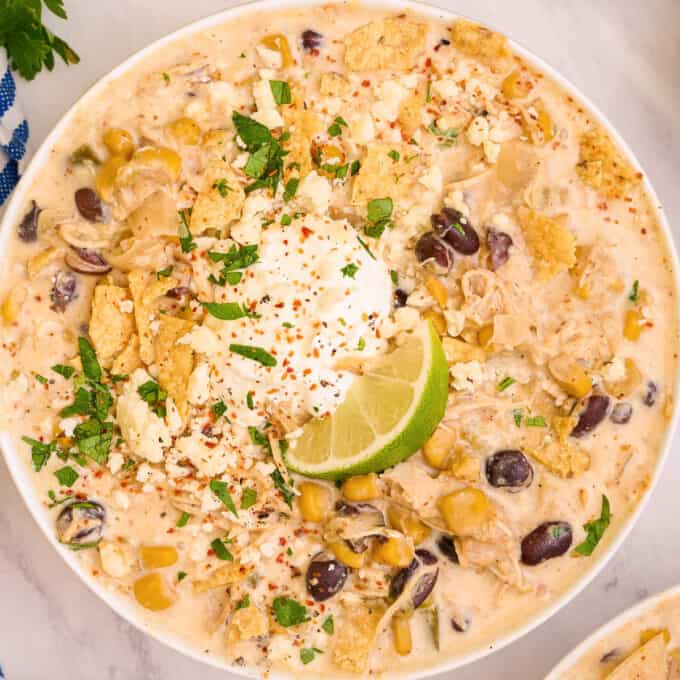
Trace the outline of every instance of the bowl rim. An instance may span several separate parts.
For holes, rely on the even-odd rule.
[[[571,669],[593,646],[622,627],[649,612],[665,600],[680,597],[680,583],[650,596],[625,609],[615,616],[598,627],[562,658],[546,677],[545,680],[560,680],[561,675]]]
[[[0,223],[0,264],[7,251],[6,245],[13,226],[18,220],[34,177],[49,157],[51,149],[80,109],[109,85],[161,48],[179,40],[262,9],[276,10],[335,4],[396,11],[409,10],[433,20],[453,21],[458,18],[466,18],[496,30],[495,26],[456,12],[417,0],[247,0],[241,3],[189,23],[136,51],[113,69],[95,81],[63,114],[36,151],[13,193]],[[86,586],[116,613],[136,628],[166,646],[197,661],[242,677],[258,677],[257,669],[231,666],[220,656],[205,653],[176,634],[156,629],[146,624],[134,604],[107,589],[93,577],[80,568],[76,555],[60,544],[55,537],[49,514],[38,499],[29,468],[17,451],[9,433],[0,431],[0,448],[12,480],[35,522],[55,549]],[[416,680],[465,666],[483,658],[513,643],[547,621],[591,583],[618,550],[645,509],[662,473],[680,417],[679,391],[680,369],[676,373],[673,388],[673,412],[660,447],[652,480],[638,504],[625,521],[617,534],[588,570],[547,607],[541,609],[515,629],[506,633],[492,643],[483,643],[473,650],[415,671],[408,671],[408,677]],[[660,226],[672,264],[676,293],[680,291],[680,263],[664,208],[635,154],[613,125],[594,103],[555,68],[520,43],[507,36],[512,49],[529,64],[544,72],[585,107],[596,121],[604,128],[635,169],[643,173],[643,183]],[[294,677],[291,672],[274,671],[270,677],[282,679]],[[384,677],[404,677],[404,672],[388,671]],[[680,298],[676,295],[676,310],[680,323]]]

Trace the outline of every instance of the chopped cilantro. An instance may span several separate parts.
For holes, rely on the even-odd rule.
[[[399,152],[395,150],[390,150],[387,155],[395,162],[398,162],[400,159],[400,154]]]
[[[324,621],[321,626],[322,630],[328,634],[328,635],[332,635],[334,632],[334,623],[333,616],[331,613]]]
[[[311,647],[313,648],[300,648],[300,659],[303,664],[306,665],[312,662],[317,654],[323,653],[323,651],[317,648]]]
[[[216,189],[222,198],[226,198],[228,194],[232,189],[228,184],[225,178],[222,178],[215,181],[212,186],[213,189]]]
[[[392,283],[396,286],[398,286],[399,282],[398,272],[396,270],[392,269],[391,271],[390,269],[390,276]]]
[[[67,465],[55,471],[54,474],[57,479],[61,485],[67,487],[71,487],[79,477],[79,475],[72,467]]]
[[[298,189],[299,183],[299,178],[291,178],[285,185],[283,196],[284,201],[287,202],[291,200],[295,195]]]
[[[191,514],[185,511],[183,511],[180,516],[176,523],[176,527],[181,528],[187,525],[187,524],[191,518]]]
[[[347,122],[340,116],[336,116],[333,123],[328,127],[327,131],[330,137],[336,137],[342,135],[342,127],[348,127]]]
[[[544,417],[540,415],[536,416],[527,416],[525,419],[525,425],[528,427],[546,427],[546,422]]]
[[[229,492],[227,483],[216,479],[212,479],[209,486],[211,490],[233,514],[238,518],[238,513],[232,498]]]
[[[288,329],[290,329],[294,328],[294,325],[289,322],[283,322],[282,326]]]
[[[216,537],[211,543],[211,547],[214,551],[217,558],[223,561],[233,561],[234,557],[233,556],[226,546],[224,541]]]
[[[426,103],[430,103],[432,99],[431,92],[432,81],[428,78],[426,85],[425,100]]]
[[[241,280],[242,274],[241,270],[250,266],[258,261],[258,247],[256,243],[251,245],[239,246],[233,245],[226,253],[214,251],[208,251],[208,256],[211,261],[217,263],[222,263],[222,268],[219,278],[210,275],[211,282],[223,286],[226,282],[231,285],[235,285]]]
[[[158,383],[152,380],[149,380],[139,386],[137,390],[142,400],[148,404],[151,411],[160,417],[165,417],[166,413],[166,409],[165,402],[168,396],[167,391],[163,390]]]
[[[357,239],[360,244],[372,259],[375,260],[375,256],[372,252],[367,244],[361,237],[357,235]]]
[[[497,388],[498,392],[502,392],[507,389],[517,381],[509,375],[504,378],[498,383]]]
[[[243,490],[240,507],[241,509],[246,510],[251,507],[256,503],[257,499],[257,491],[252,488],[247,488]]]
[[[285,81],[271,80],[269,82],[271,91],[274,99],[277,105],[291,104],[292,100],[291,92],[289,84]]]
[[[281,218],[281,225],[285,226],[289,226],[292,222],[292,218],[291,216],[287,214],[283,214]]]
[[[66,365],[60,364],[56,364],[50,368],[51,370],[60,375],[66,379],[70,379],[73,375],[75,371],[73,367]]]
[[[246,593],[240,601],[236,604],[235,609],[236,610],[247,608],[250,606],[250,598],[248,593]]]
[[[290,627],[310,620],[307,614],[307,608],[291,598],[285,597],[276,597],[273,602],[273,608],[275,620],[283,627]]]
[[[178,213],[180,219],[180,223],[178,227],[178,235],[182,253],[189,253],[196,249],[197,245],[193,239],[190,229],[186,210],[180,210]]]
[[[167,278],[171,276],[174,267],[170,266],[164,269],[156,271],[156,277],[158,281],[162,278]]]
[[[267,367],[273,367],[277,365],[277,361],[275,357],[270,354],[261,347],[237,344],[229,344],[229,350],[234,353],[257,362]]]
[[[58,500],[53,490],[49,490],[47,495],[51,502],[48,506],[50,509],[67,501],[71,500],[72,497],[67,495],[59,499]]]
[[[635,303],[639,300],[639,280],[635,280],[632,285],[630,292],[628,296],[628,300]]]
[[[340,269],[343,277],[346,277],[354,279],[356,274],[359,270],[359,266],[354,263],[350,263]]]
[[[113,423],[100,421],[92,417],[91,419],[76,426],[74,430],[74,435],[79,451],[99,464],[107,462],[112,440]]]
[[[249,409],[252,410],[254,409],[253,393],[252,391],[248,391],[246,397],[246,404]]]
[[[95,350],[87,339],[82,336],[78,338],[79,352],[84,374],[87,379],[96,382],[100,382],[102,375],[102,371],[96,356]]]
[[[368,200],[367,211],[368,224],[365,228],[365,234],[371,237],[378,238],[383,234],[385,228],[392,225],[391,219],[393,208],[393,200],[389,197],[384,198]]]
[[[513,419],[516,427],[520,427],[521,426],[522,418],[522,414],[520,410],[519,409],[515,409],[514,411],[513,409]]]
[[[215,415],[218,418],[224,415],[227,411],[227,407],[225,403],[221,400],[211,406],[211,410]]]
[[[57,446],[56,442],[51,442],[46,444],[37,440],[25,436],[21,439],[31,447],[31,455],[33,467],[36,472],[39,472],[49,459],[52,453],[57,450]]]
[[[366,343],[365,339],[362,337],[360,337],[358,342],[357,345],[357,351],[362,351],[365,349]]]
[[[167,72],[163,72],[162,75],[163,78],[167,85],[168,84],[169,84],[171,80],[170,76]]]
[[[601,511],[600,517],[584,524],[583,527],[587,534],[586,539],[580,544],[573,549],[575,553],[585,556],[590,556],[598,544],[611,521],[611,512],[609,500],[605,495],[602,495]]]
[[[188,574],[186,573],[188,572],[180,571],[177,574],[177,581],[180,582],[186,578]]]
[[[259,315],[251,311],[243,304],[236,303],[232,302],[228,303],[209,303],[201,302],[201,305],[214,317],[221,320],[237,320],[243,318],[259,318]]]
[[[295,495],[291,489],[286,483],[280,471],[278,469],[272,472],[270,476],[274,482],[275,486],[282,495],[284,500],[289,507],[292,508],[292,502]],[[279,443],[282,444],[283,440]]]
[[[350,165],[350,172],[351,176],[355,176],[359,171],[361,167],[361,164],[359,160],[354,160]]]
[[[269,446],[269,441],[266,435],[260,431],[257,427],[253,426],[248,426],[248,432],[251,440],[254,445],[263,446]]]
[[[430,133],[442,140],[440,145],[447,147],[453,146],[456,143],[459,132],[457,128],[450,128],[446,130],[442,130],[438,128],[435,122],[432,122],[427,128]]]

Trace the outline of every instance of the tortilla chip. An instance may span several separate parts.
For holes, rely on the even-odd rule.
[[[261,636],[267,633],[269,629],[267,618],[257,607],[251,605],[246,608],[236,610],[233,614],[227,628],[227,642],[231,644]]]
[[[640,647],[628,657],[607,676],[607,680],[661,680],[667,677],[668,671],[668,666],[664,636],[659,634]]]
[[[519,208],[518,217],[528,249],[533,259],[540,280],[548,280],[560,272],[572,268],[576,263],[575,238],[573,234],[564,227],[556,220],[547,217],[527,208]]]
[[[404,99],[401,104],[397,120],[405,137],[411,138],[415,132],[422,125],[422,113],[424,109],[425,97],[423,93],[416,91]]]
[[[369,200],[378,198],[391,197],[395,205],[402,199],[412,195],[413,179],[413,164],[406,164],[404,159],[408,157],[408,149],[402,145],[381,143],[372,143],[367,146],[366,153],[361,163],[361,168],[354,180],[352,195],[352,204],[360,206],[365,205]],[[399,154],[399,159],[396,163],[388,154],[396,150]]]
[[[583,134],[580,140],[580,155],[576,170],[581,180],[608,198],[622,198],[637,184],[641,181],[641,174],[635,171],[617,149],[607,134],[598,127]]]
[[[485,352],[481,347],[467,343],[457,338],[444,337],[442,340],[443,347],[448,363],[451,364],[474,361],[484,362],[486,358]]]
[[[229,164],[222,160],[211,160],[205,171],[203,189],[198,195],[192,209],[191,218],[191,230],[194,235],[202,234],[208,229],[218,229],[223,236],[228,236],[228,228],[231,222],[240,218],[245,198],[245,193]]]
[[[158,299],[170,290],[178,285],[178,281],[172,277],[164,277],[159,280],[155,273],[147,270],[135,269],[129,273],[128,280],[134,303],[134,311],[139,341],[139,356],[146,365],[153,363],[155,356],[153,342],[153,334],[151,330],[151,323],[158,310]]]
[[[451,31],[451,36],[454,46],[466,55],[488,62],[497,59],[503,59],[509,56],[510,52],[507,38],[485,27],[465,19],[457,19]]]
[[[386,69],[394,71],[408,71],[416,65],[417,58],[424,48],[427,25],[396,17],[372,22],[357,29],[344,38],[345,48],[345,64],[350,70],[359,71]]]
[[[320,91],[321,95],[335,97],[341,96],[347,93],[350,89],[350,84],[347,78],[341,74],[333,72],[322,73],[320,80]]]
[[[111,369],[112,374],[119,375],[128,375],[138,368],[144,367],[139,354],[139,338],[135,332],[130,338],[125,348],[114,360]]]
[[[206,591],[231,585],[241,582],[251,573],[252,567],[242,566],[238,560],[219,567],[208,576],[207,578],[193,581],[193,589],[194,593],[202,593]]]
[[[287,169],[298,165],[297,175],[303,180],[313,169],[312,156],[312,144],[314,137],[322,131],[323,127],[321,119],[313,112],[303,108],[303,102],[298,106],[288,106],[283,112],[284,119],[291,136],[285,146],[288,153],[284,160],[284,164]],[[292,170],[286,173],[287,179]]]
[[[167,315],[162,315],[159,319],[159,329],[154,341],[155,360],[158,366],[158,382],[173,400],[179,412],[183,422],[186,422],[187,406],[188,382],[194,367],[194,351],[188,344],[176,344],[178,340],[192,330],[195,324],[191,321],[181,319]]]
[[[332,652],[334,664],[343,670],[355,673],[363,673],[367,665],[369,654],[373,646],[378,630],[378,626],[385,611],[384,606],[380,604],[365,603],[365,604],[346,609],[341,620],[337,625]]]
[[[572,478],[589,469],[591,462],[590,454],[566,441],[562,443],[552,440],[542,446],[534,447],[528,446],[524,448],[529,455],[542,464],[552,473],[562,478]]]
[[[142,204],[127,217],[127,224],[136,238],[157,238],[161,236],[177,237],[179,222],[177,208],[171,197],[164,191],[157,191],[144,200]]]
[[[120,307],[122,303],[130,300],[130,292],[125,288],[113,285],[100,284],[95,287],[93,297],[91,315],[89,323],[89,334],[98,358],[103,367],[107,368],[111,366],[114,357],[124,349],[134,330],[134,318],[132,312],[123,312]]]

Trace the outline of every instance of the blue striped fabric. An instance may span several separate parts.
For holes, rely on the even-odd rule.
[[[0,206],[4,203],[20,178],[22,162],[26,153],[26,146],[29,135],[29,127],[18,105],[16,98],[16,89],[14,80],[6,60],[4,53],[0,52],[0,72],[2,76],[0,80]]]

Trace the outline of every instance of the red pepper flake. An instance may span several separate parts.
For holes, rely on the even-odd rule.
[[[279,543],[281,546],[285,546],[287,542],[286,538],[284,537],[280,537],[279,539]]]
[[[277,556],[275,561],[280,564],[283,564],[285,560],[284,554],[283,553],[279,553]]]
[[[278,588],[278,586],[276,584],[270,583],[268,584],[268,588],[270,591],[277,590]]]
[[[364,87],[369,87],[370,85],[370,80],[363,80],[361,84]]]
[[[301,229],[302,234],[305,239],[312,235],[314,231],[307,227],[303,226]]]

